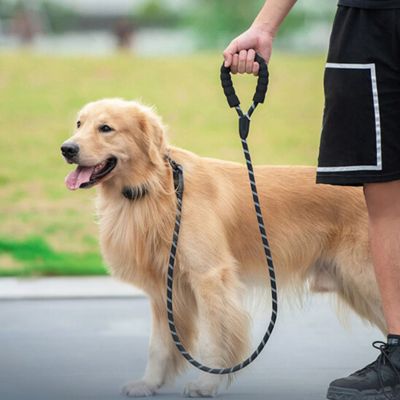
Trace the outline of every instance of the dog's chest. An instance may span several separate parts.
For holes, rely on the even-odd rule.
[[[164,263],[164,257],[161,249],[159,232],[155,223],[150,214],[139,207],[126,206],[114,207],[104,205],[97,208],[100,231],[100,243],[103,256],[107,265],[113,274],[122,279],[143,286],[144,282],[152,272],[156,268]]]

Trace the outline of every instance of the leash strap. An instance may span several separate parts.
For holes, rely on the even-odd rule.
[[[255,210],[269,274],[271,288],[272,308],[270,323],[262,340],[254,352],[246,359],[242,362],[230,368],[212,368],[204,365],[197,361],[187,352],[178,335],[174,320],[173,311],[173,275],[181,221],[183,199],[184,179],[182,166],[173,160],[168,158],[170,164],[173,171],[174,185],[177,203],[175,223],[168,265],[167,282],[167,311],[169,327],[174,343],[184,358],[195,367],[205,372],[213,374],[228,374],[236,372],[244,368],[254,361],[261,352],[270,338],[276,322],[278,309],[277,294],[277,288],[273,261],[264,223],[257,190],[253,166],[246,138],[248,137],[251,116],[258,104],[264,102],[268,84],[268,70],[265,61],[257,54],[255,60],[260,64],[260,69],[256,91],[253,98],[253,103],[245,115],[241,109],[239,100],[235,93],[230,74],[230,69],[222,65],[221,70],[221,81],[229,106],[235,108],[239,117],[239,132],[246,163]]]

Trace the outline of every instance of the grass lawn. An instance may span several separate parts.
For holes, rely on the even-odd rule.
[[[128,99],[139,99],[156,107],[169,127],[169,136],[172,143],[202,155],[242,161],[241,147],[237,134],[237,114],[228,108],[219,83],[219,68],[222,57],[218,54],[201,54],[196,56],[167,58],[139,58],[129,55],[119,55],[101,58],[55,57],[36,55],[28,53],[0,53],[0,124],[0,147],[2,151],[0,170],[0,276],[20,275],[95,274],[106,273],[99,254],[93,203],[95,190],[70,192],[64,187],[64,177],[71,169],[60,156],[59,145],[72,134],[74,126],[75,114],[86,102],[105,97],[122,97]],[[312,165],[316,162],[323,106],[322,80],[324,56],[299,56],[275,53],[270,64],[270,84],[266,103],[258,108],[253,117],[249,142],[255,163]],[[244,105],[249,104],[255,87],[255,78],[242,76],[235,79],[238,93]]]

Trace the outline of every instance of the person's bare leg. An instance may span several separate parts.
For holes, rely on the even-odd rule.
[[[388,334],[387,343],[379,342],[374,342],[373,346],[381,352],[376,361],[344,378],[337,379],[329,384],[327,396],[328,400],[364,400],[373,399],[377,400],[400,399],[400,180],[391,182],[367,184],[364,185],[364,193],[368,211],[369,227],[369,239],[373,265],[381,297]]]
[[[366,184],[364,187],[364,191],[369,217],[369,233],[371,253],[378,285],[380,290],[383,308],[387,326],[388,333],[400,335],[400,181],[394,181],[390,182]]]

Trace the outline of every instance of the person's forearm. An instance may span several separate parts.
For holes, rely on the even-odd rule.
[[[267,0],[257,16],[254,21],[252,25],[253,26],[257,27],[274,36],[283,20],[296,2],[296,0]]]

